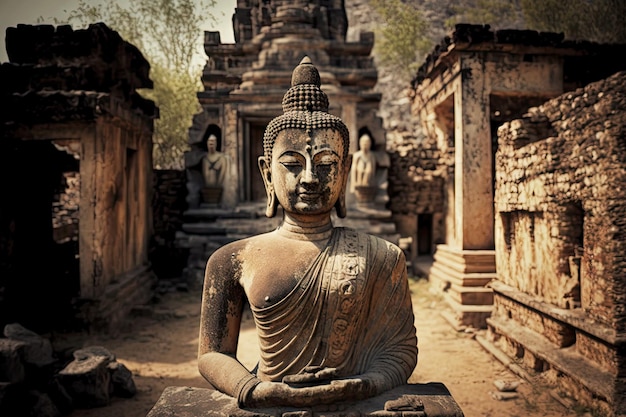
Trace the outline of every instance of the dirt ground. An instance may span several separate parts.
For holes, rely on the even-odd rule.
[[[540,380],[522,381],[517,389],[518,398],[498,401],[491,394],[497,391],[494,384],[495,380],[520,381],[518,377],[490,354],[476,341],[474,333],[455,331],[441,315],[442,301],[429,291],[427,280],[412,278],[411,283],[419,349],[418,364],[409,382],[441,382],[445,384],[467,417],[483,417],[530,416],[557,417],[581,415],[584,411],[569,409],[549,393],[553,390]],[[110,406],[92,409],[76,410],[69,417],[145,417],[167,386],[186,386],[207,387],[198,372],[196,362],[199,323],[200,287],[185,292],[176,291],[164,294],[158,302],[134,319],[132,324],[115,337],[99,335],[63,335],[52,341],[57,345],[74,346],[100,345],[108,349],[131,370],[138,393],[131,399],[113,398]],[[251,368],[256,362],[256,346],[254,326],[250,319],[244,325],[241,333],[238,357],[243,364]]]

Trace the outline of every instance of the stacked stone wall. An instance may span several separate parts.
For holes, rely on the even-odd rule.
[[[390,152],[391,162],[389,176],[389,194],[394,197],[390,200],[389,208],[395,214],[412,214],[437,213],[442,211],[444,198],[443,193],[444,186],[441,167],[444,166],[440,151],[436,147],[421,143],[404,135],[389,135],[393,138],[397,138],[390,146],[394,151]]]
[[[77,172],[64,172],[62,175],[63,180],[61,185],[62,189],[59,193],[55,195],[55,200],[52,204],[52,223],[54,238],[55,242],[64,242],[70,240],[78,240],[79,214],[80,192],[80,174]]]
[[[504,124],[499,130],[499,149],[496,159],[496,242],[499,279],[505,283],[560,307],[569,307],[565,302],[576,290],[576,259],[580,257],[580,305],[591,318],[620,331],[626,330],[626,283],[623,278],[626,267],[626,124],[626,74],[621,72],[605,80],[571,92],[531,110],[524,118]]]

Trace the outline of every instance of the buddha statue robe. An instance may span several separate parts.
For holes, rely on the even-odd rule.
[[[336,368],[336,377],[345,377],[375,372],[385,377],[386,390],[405,383],[416,365],[418,349],[404,255],[398,247],[380,238],[345,228],[335,228],[325,248],[315,260],[299,283],[284,299],[266,308],[251,307],[258,331],[262,353],[257,372],[259,379],[267,381],[281,381],[284,376],[300,374],[306,367],[314,366]]]

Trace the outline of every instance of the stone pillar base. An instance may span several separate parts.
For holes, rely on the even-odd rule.
[[[375,397],[358,402],[350,402],[328,405],[321,405],[303,409],[287,407],[278,407],[258,409],[242,409],[238,407],[235,399],[216,390],[204,388],[184,387],[172,386],[165,389],[157,402],[146,417],[271,417],[313,417],[320,414],[329,417],[349,416],[354,417],[366,416],[403,417],[463,417],[463,412],[442,383],[428,383],[426,384],[409,384],[401,386]],[[402,404],[411,404],[403,407],[395,401],[400,399]]]
[[[434,257],[434,262],[429,275],[429,281],[436,292],[443,295],[452,311],[442,313],[447,320],[458,330],[470,327],[481,329],[486,328],[486,319],[490,316],[493,302],[493,294],[491,289],[485,286],[496,277],[495,250],[460,250],[447,245],[438,245]]]

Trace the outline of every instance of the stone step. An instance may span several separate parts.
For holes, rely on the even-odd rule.
[[[435,261],[430,271],[430,276],[434,276],[435,278],[448,283],[466,287],[484,287],[497,277],[495,271],[491,273],[463,273],[440,262]]]
[[[453,299],[449,293],[444,294],[444,299],[450,308],[450,311],[442,313],[442,314],[456,330],[461,330],[468,327],[479,329],[485,329],[487,326],[486,320],[490,317],[492,310],[492,306],[478,305],[464,305]]]
[[[483,273],[492,273],[496,271],[495,260],[495,250],[461,250],[453,248],[447,245],[438,245],[434,257],[435,262],[444,264],[462,274]]]
[[[492,306],[494,297],[493,292],[490,288],[482,287],[475,287],[460,286],[456,284],[451,284],[448,293],[454,300],[463,305],[481,305]]]
[[[550,342],[544,337],[512,320],[500,320],[492,318],[487,320],[491,331],[499,336],[505,338],[516,345],[521,347],[537,358],[548,363],[551,367],[568,376],[599,397],[615,400],[612,390],[614,384],[614,376],[609,372],[602,369],[578,352],[575,346],[560,348]]]

